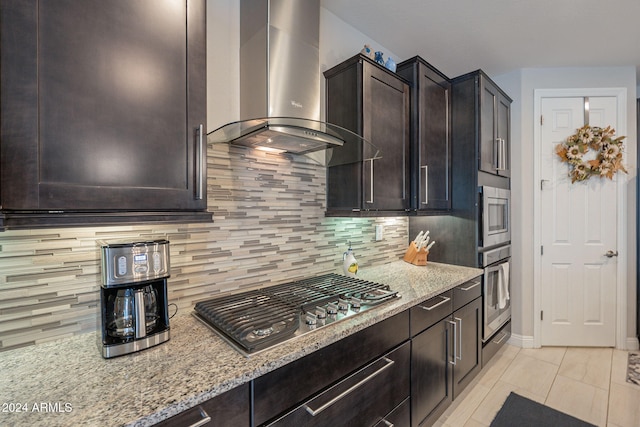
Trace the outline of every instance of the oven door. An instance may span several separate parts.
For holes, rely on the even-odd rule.
[[[488,340],[511,318],[511,310],[509,293],[511,288],[510,271],[511,258],[507,258],[484,268],[484,294],[483,343]]]
[[[482,238],[481,247],[486,248],[509,243],[511,238],[510,231],[510,190],[486,186],[482,186],[482,193],[481,236]]]

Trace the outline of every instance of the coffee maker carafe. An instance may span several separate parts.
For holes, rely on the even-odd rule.
[[[167,279],[169,275],[169,243],[166,239],[141,242],[111,242],[99,241],[102,254],[101,321],[101,336],[100,345],[103,357],[109,358],[135,352],[169,340],[169,323],[167,297]]]

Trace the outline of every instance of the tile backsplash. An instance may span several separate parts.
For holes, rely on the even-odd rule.
[[[227,145],[217,145],[208,148],[208,209],[215,215],[213,224],[146,224],[129,226],[8,231],[0,233],[0,351],[36,344],[73,335],[95,331],[97,323],[100,277],[100,256],[96,240],[167,238],[171,243],[171,277],[169,281],[169,302],[178,304],[180,312],[189,312],[197,300],[240,288],[273,284],[340,269],[343,254],[350,240],[361,269],[401,259],[408,240],[408,219],[404,217],[382,218],[333,218],[324,216],[325,196],[325,168],[303,158],[274,155]],[[375,225],[384,225],[383,241],[375,242]]]

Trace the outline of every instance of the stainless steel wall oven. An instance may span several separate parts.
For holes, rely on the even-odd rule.
[[[505,245],[482,253],[482,263],[484,268],[483,287],[484,302],[483,313],[483,342],[487,342],[511,317],[510,290],[511,245]]]
[[[486,186],[480,186],[481,193],[480,232],[480,239],[479,244],[480,250],[510,243],[511,237],[510,208],[510,190],[506,189]]]

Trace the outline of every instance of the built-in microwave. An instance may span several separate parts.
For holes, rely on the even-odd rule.
[[[480,220],[480,239],[479,246],[481,250],[510,243],[511,239],[510,206],[510,190],[506,189],[486,186],[480,186],[481,207]]]

